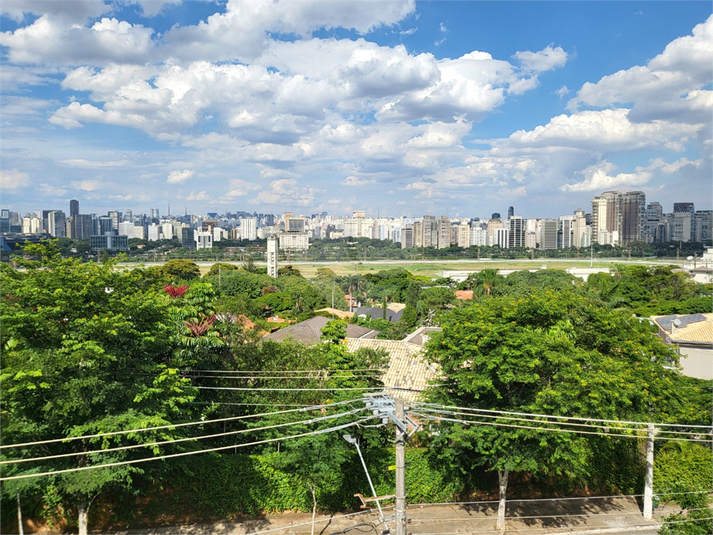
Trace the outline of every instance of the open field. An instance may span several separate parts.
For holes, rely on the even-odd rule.
[[[314,278],[318,269],[324,267],[333,270],[337,276],[373,273],[383,270],[400,268],[405,269],[416,275],[431,277],[437,276],[444,271],[477,271],[485,269],[515,270],[534,269],[542,269],[544,265],[547,269],[589,268],[590,258],[572,259],[541,259],[494,260],[488,259],[474,260],[409,260],[337,261],[327,261],[323,262],[303,261],[281,262],[280,266],[293,265],[307,278]],[[604,268],[619,264],[664,265],[683,265],[683,260],[667,259],[633,259],[617,258],[603,259],[595,257],[591,265],[595,268]],[[197,261],[202,274],[206,274],[215,261]],[[146,267],[161,265],[161,263],[144,263]],[[239,266],[241,262],[223,262]],[[128,263],[124,266],[137,266],[133,263]],[[263,266],[263,262],[256,262],[256,265]]]

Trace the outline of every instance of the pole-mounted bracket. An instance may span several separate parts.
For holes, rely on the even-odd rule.
[[[378,393],[374,394],[366,394],[363,396],[366,409],[371,409],[373,415],[382,417],[382,423],[386,424],[390,420],[395,424],[402,434],[409,438],[420,428],[419,424],[412,420],[408,414],[406,414],[403,421],[396,416],[396,402],[392,397],[384,393]],[[413,429],[409,433],[409,426]]]

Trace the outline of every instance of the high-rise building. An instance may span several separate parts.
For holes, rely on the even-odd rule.
[[[160,217],[158,208],[152,208],[150,211],[150,215],[151,219],[156,219],[157,221]]]
[[[118,232],[119,224],[122,220],[122,216],[121,212],[113,210],[108,212],[108,216],[111,218],[112,228],[113,230],[117,230]]]
[[[589,228],[586,222],[586,215],[584,210],[578,209],[574,211],[574,219],[572,225],[572,245],[576,248],[586,247],[590,245],[589,236]]]
[[[568,248],[573,247],[573,228],[575,220],[575,215],[565,215],[558,218],[558,227],[557,242],[558,248]]]
[[[196,229],[189,227],[182,227],[180,236],[181,242],[181,246],[187,249],[192,250],[196,248],[195,233]]]
[[[694,213],[695,211],[694,207],[694,203],[690,202],[679,202],[673,204],[673,213],[687,212]]]
[[[637,241],[642,241],[646,211],[645,207],[646,205],[645,194],[640,191],[626,192],[621,197],[621,212],[619,236],[621,245],[625,245]]]
[[[514,208],[513,206],[509,206],[508,211],[508,219],[513,217],[514,215]]]
[[[465,248],[470,247],[471,233],[471,229],[470,225],[467,221],[463,221],[457,228],[458,229],[457,242],[458,247]]]
[[[70,218],[79,214],[79,201],[77,200],[70,200],[70,208],[69,213],[70,211]]]
[[[64,211],[50,211],[47,217],[48,225],[48,231],[51,236],[56,237],[62,237],[66,236],[66,219]]]
[[[546,219],[542,221],[541,228],[541,248],[544,250],[552,250],[557,248],[558,239],[558,220],[554,219]]]
[[[248,218],[240,218],[240,231],[241,239],[246,240],[257,240],[257,217],[250,217]]]
[[[278,278],[278,243],[277,239],[274,235],[267,238],[267,273],[270,277],[274,278]]]
[[[447,248],[451,246],[451,226],[450,219],[446,215],[441,216],[437,223],[437,248],[442,249]]]
[[[401,229],[401,245],[402,249],[410,248],[414,247],[414,225],[407,225]]]
[[[621,225],[622,207],[622,197],[621,193],[614,191],[608,191],[599,196],[594,198],[592,202],[592,240],[597,243],[604,244],[618,244]]]
[[[510,241],[509,236],[510,232],[509,228],[501,228],[496,229],[494,238],[494,245],[503,248],[508,248]]]
[[[520,248],[525,247],[525,223],[521,216],[514,216],[514,214],[509,216],[508,221],[509,231],[509,248]],[[511,210],[514,207],[510,207]]]
[[[694,241],[701,243],[706,243],[710,244],[713,239],[713,210],[701,210],[694,213]]]

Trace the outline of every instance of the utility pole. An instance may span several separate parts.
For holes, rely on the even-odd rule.
[[[405,472],[406,465],[405,460],[405,442],[418,428],[418,424],[409,417],[405,415],[404,404],[403,400],[393,398],[385,393],[365,394],[364,399],[366,408],[372,411],[374,415],[382,416],[382,422],[386,423],[390,420],[396,427],[395,455],[396,459],[396,474],[395,503],[395,521],[396,529],[394,535],[407,535],[406,527],[407,523],[406,507]],[[413,428],[409,434],[409,426]]]
[[[397,426],[396,433],[395,452],[396,464],[395,503],[395,519],[396,531],[395,535],[407,535],[406,526],[406,501],[405,478],[405,447],[406,433]],[[403,422],[405,417],[403,400],[399,399],[395,399],[395,404],[396,408],[395,413],[397,419]]]
[[[648,428],[646,450],[646,461],[645,484],[644,494],[643,517],[648,520],[652,519],[653,503],[653,481],[654,459],[654,438],[656,430],[653,423],[649,423]]]

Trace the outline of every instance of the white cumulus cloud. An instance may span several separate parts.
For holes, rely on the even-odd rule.
[[[173,184],[183,182],[195,176],[196,175],[195,171],[189,170],[190,169],[185,169],[181,171],[173,171],[168,175],[167,182]]]

